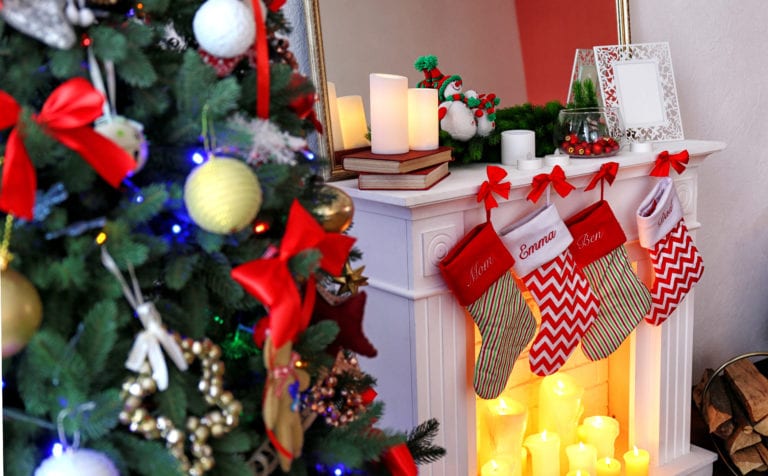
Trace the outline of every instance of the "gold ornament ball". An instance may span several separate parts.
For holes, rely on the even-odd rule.
[[[38,292],[30,281],[11,267],[0,272],[0,296],[2,319],[2,357],[6,358],[15,354],[25,347],[40,326],[42,318],[42,304]]]
[[[262,202],[262,191],[257,177],[249,165],[239,159],[212,157],[206,162],[196,167],[187,178],[184,188],[184,201],[191,217],[198,226],[211,233],[226,234],[240,231],[249,225],[259,212]]]
[[[327,185],[323,185],[320,191],[320,195],[330,197],[330,200],[317,206],[314,211],[319,218],[322,226],[326,232],[330,232],[343,233],[351,225],[354,213],[354,204],[350,196],[345,192],[339,188]]]

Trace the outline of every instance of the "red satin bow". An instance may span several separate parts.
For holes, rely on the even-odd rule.
[[[687,150],[684,150],[675,154],[671,154],[667,151],[663,151],[657,156],[655,164],[649,175],[657,177],[668,177],[670,172],[670,167],[675,169],[678,173],[682,173],[684,171],[689,160],[689,154]]]
[[[84,78],[75,78],[65,82],[55,89],[44,104],[39,114],[33,116],[34,121],[40,125],[45,132],[67,147],[75,151],[109,184],[115,187],[136,167],[135,159],[109,139],[93,130],[91,123],[103,114],[104,97]],[[32,219],[37,184],[35,170],[26,150],[23,140],[23,131],[18,127],[14,127],[9,134],[6,146],[0,197],[0,209],[19,218]],[[19,124],[21,108],[14,98],[0,90],[0,130]]]
[[[405,443],[401,443],[390,448],[381,456],[386,466],[392,476],[414,476],[418,475],[418,469],[412,456],[408,448]]]
[[[507,176],[507,172],[503,168],[496,166],[487,166],[486,170],[488,179],[482,183],[477,194],[477,202],[483,201],[488,216],[491,209],[497,207],[498,203],[493,194],[497,194],[503,198],[508,199],[511,187],[510,181],[501,183],[501,180]]]
[[[314,109],[315,104],[317,100],[317,96],[315,92],[309,92],[301,95],[292,100],[288,106],[300,119],[305,120],[307,119],[311,121],[316,131],[321,134],[323,130],[322,125],[318,119]],[[294,73],[289,84],[289,88],[297,88],[302,87],[307,80],[305,77],[297,73]]]
[[[589,183],[584,190],[587,191],[591,190],[597,186],[598,182],[603,180],[607,181],[610,186],[614,181],[620,165],[616,162],[607,162],[602,165],[598,172],[594,175]]]
[[[333,275],[340,275],[355,239],[345,235],[325,232],[313,217],[295,199],[290,210],[286,230],[277,257],[257,259],[234,268],[231,273],[232,277],[269,309],[269,324],[270,334],[275,348],[279,348],[294,338],[309,325],[315,297],[315,278],[311,275],[305,286],[306,290],[303,303],[287,263],[290,259],[305,250],[316,249],[322,253],[320,267]]]
[[[532,183],[532,191],[527,195],[527,199],[535,203],[545,191],[549,185],[552,185],[557,193],[562,197],[567,196],[575,187],[568,182],[567,182],[565,174],[563,170],[559,165],[555,165],[551,173],[549,174],[539,174],[534,177]]]
[[[266,32],[266,26],[265,19],[260,6],[261,2],[254,2],[254,16],[256,27],[255,51],[256,55],[256,80],[257,78],[256,91],[256,113],[257,117],[265,120],[269,119],[270,96],[270,77],[269,56]]]

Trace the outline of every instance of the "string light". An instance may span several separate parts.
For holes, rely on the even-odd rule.
[[[173,224],[171,228],[172,233],[179,235],[178,234],[182,232],[182,227],[178,224]]]
[[[192,162],[198,165],[202,164],[205,160],[205,156],[201,153],[197,151],[192,154],[191,159]]]
[[[98,245],[102,245],[107,239],[107,235],[106,233],[102,231],[96,236],[95,241]]]
[[[64,450],[64,448],[62,444],[57,442],[53,444],[51,452],[51,455],[55,457],[59,457],[63,454]]]
[[[254,226],[253,230],[255,234],[262,234],[269,230],[270,227],[268,222],[264,221],[257,221]]]

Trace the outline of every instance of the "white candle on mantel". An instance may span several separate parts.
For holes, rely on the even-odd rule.
[[[408,79],[403,76],[373,73],[370,77],[371,148],[373,153],[389,155],[409,152],[408,129]]]
[[[339,120],[337,101],[337,94],[335,84],[332,82],[326,82],[327,100],[330,119],[330,132],[332,140],[333,151],[341,150],[344,148],[341,128]]]
[[[415,150],[435,150],[439,145],[439,134],[438,101],[437,89],[431,88],[410,88],[408,91],[408,122],[409,144],[410,149]]]
[[[357,94],[352,96],[343,96],[337,98],[337,103],[340,127],[343,140],[343,149],[351,149],[363,147],[367,147],[370,143],[366,137],[368,131],[362,97]]]

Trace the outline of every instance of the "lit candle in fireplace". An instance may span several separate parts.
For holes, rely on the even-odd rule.
[[[513,462],[515,467],[521,467],[520,454],[527,425],[527,407],[518,401],[502,397],[489,401],[489,420],[488,425],[493,445],[493,454],[505,456]]]
[[[594,474],[596,465],[597,455],[596,449],[593,445],[580,442],[577,444],[566,446],[566,452],[569,464],[569,471],[583,470],[590,474]]]
[[[481,476],[509,476],[512,472],[513,468],[513,464],[509,461],[504,459],[492,459],[484,464],[481,469]]]
[[[580,386],[572,376],[560,372],[546,377],[541,380],[539,391],[538,431],[554,432],[558,434],[562,443],[560,456],[565,460],[565,448],[570,445],[578,443],[577,427],[583,412],[582,398],[584,393],[584,388]]]
[[[531,455],[531,470],[532,476],[560,476],[560,439],[558,435],[550,432],[544,431],[544,432],[528,436],[525,440],[525,445]]]
[[[605,416],[592,416],[584,419],[583,423],[578,429],[578,435],[580,440],[584,442],[595,446],[597,450],[597,458],[601,459],[608,457],[613,458],[615,451],[614,447],[615,441],[619,433],[619,424],[617,420],[613,418]]]
[[[626,452],[623,457],[625,462],[625,472],[626,476],[648,476],[649,470],[649,452],[645,450],[639,449],[635,446],[634,449]]]
[[[597,459],[596,468],[596,476],[620,476],[621,472],[621,465],[619,461],[613,458],[607,457],[605,458]]]

